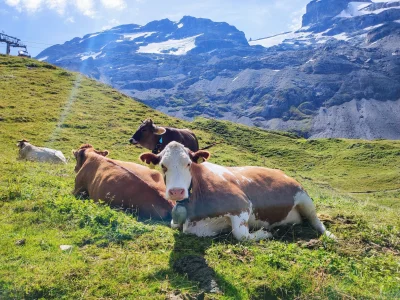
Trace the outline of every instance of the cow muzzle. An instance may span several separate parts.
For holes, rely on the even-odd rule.
[[[185,197],[185,189],[181,188],[171,188],[173,189],[169,189],[168,194],[168,198],[173,201],[179,201],[184,199]]]
[[[134,145],[138,144],[138,140],[137,142],[134,138],[131,138],[129,141],[129,143]]]

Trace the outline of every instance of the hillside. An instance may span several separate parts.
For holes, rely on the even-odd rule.
[[[247,42],[243,32],[227,23],[186,16],[177,22],[166,19],[153,21],[144,25],[128,24],[74,38],[62,44],[51,46],[39,54],[37,58],[70,70],[80,72],[112,86],[118,90],[162,112],[188,120],[201,116],[226,120],[267,129],[290,131],[311,138],[332,137],[372,139],[400,139],[400,69],[400,1],[384,0],[365,0],[356,2],[349,0],[313,0],[308,4],[301,29]]]
[[[0,184],[0,299],[92,299],[96,298],[119,299],[166,299],[179,292],[178,299],[194,297],[201,292],[197,284],[174,270],[173,265],[178,258],[191,254],[202,256],[215,272],[222,294],[205,294],[206,299],[352,299],[394,299],[400,296],[398,269],[400,261],[400,221],[398,217],[400,206],[400,142],[386,140],[372,141],[333,139],[307,140],[288,133],[265,131],[228,122],[203,119],[187,122],[164,115],[98,82],[43,62],[21,58],[0,56],[0,153],[1,161]],[[238,243],[229,235],[211,239],[183,235],[169,228],[167,223],[139,222],[132,215],[90,202],[77,200],[71,196],[74,179],[74,160],[71,151],[83,143],[92,143],[96,148],[109,150],[112,158],[137,162],[139,154],[145,150],[128,145],[128,140],[142,118],[151,117],[160,124],[192,128],[198,136],[201,147],[217,140],[224,142],[210,149],[212,162],[228,165],[256,165],[280,168],[303,184],[314,200],[319,214],[327,226],[340,239],[337,244],[317,237],[308,224],[275,229],[274,239],[269,241]],[[66,166],[58,166],[17,161],[16,140],[25,137],[35,144],[62,150],[70,161]],[[62,252],[59,245],[73,245],[72,251]]]

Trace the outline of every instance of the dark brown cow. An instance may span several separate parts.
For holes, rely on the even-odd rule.
[[[172,141],[176,141],[182,144],[186,147],[193,151],[198,151],[199,149],[198,141],[194,133],[188,129],[180,129],[169,127],[164,127],[156,126],[151,119],[144,120],[142,123],[129,141],[132,144],[139,144],[157,154],[163,150],[167,144],[168,144]]]
[[[278,170],[259,167],[225,167],[207,162],[198,164],[199,158],[208,159],[209,153],[205,151],[192,152],[179,143],[172,142],[158,155],[150,153],[142,154],[140,158],[147,163],[160,164],[163,170],[167,191],[167,199],[178,201],[186,199],[187,217],[183,227],[183,232],[195,234],[199,236],[212,236],[227,230],[232,230],[233,236],[239,240],[249,239],[256,240],[269,238],[273,235],[266,230],[274,226],[290,223],[299,223],[305,216],[319,233],[334,237],[324,226],[318,218],[315,211],[315,207],[311,199],[298,182]],[[189,196],[190,186],[193,191]]]
[[[91,145],[87,144],[81,146],[78,150],[73,152],[77,162],[75,169],[77,173],[75,181],[75,188],[73,194],[77,196],[86,194],[95,201],[102,200],[114,206],[132,209],[136,210],[139,217],[145,218],[164,219],[169,219],[173,204],[169,201],[165,199],[165,187],[162,176],[158,171],[151,170],[147,167],[138,164],[114,160],[107,158],[108,151],[97,151]]]

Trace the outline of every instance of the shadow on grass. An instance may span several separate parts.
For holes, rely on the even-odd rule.
[[[170,256],[168,268],[151,275],[159,280],[163,280],[168,276],[170,287],[176,290],[192,290],[194,294],[183,294],[179,291],[171,299],[203,299],[204,295],[195,291],[201,290],[210,293],[222,294],[226,297],[234,299],[243,299],[245,293],[238,289],[234,284],[230,282],[221,274],[216,273],[206,262],[205,257],[207,250],[211,247],[218,244],[229,245],[236,245],[241,243],[234,239],[233,234],[222,234],[212,238],[202,238],[192,235],[183,234],[177,230],[174,234],[174,244]],[[322,243],[318,238],[318,233],[313,229],[309,223],[305,222],[303,224],[287,226],[281,226],[273,229],[274,239],[286,243],[297,243],[304,247],[311,248],[318,248]],[[277,291],[270,290],[266,284],[255,290],[250,299],[278,299],[285,295]]]

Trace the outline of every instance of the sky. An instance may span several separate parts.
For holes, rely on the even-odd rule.
[[[75,37],[81,37],[86,34],[100,31],[123,24],[132,24],[144,25],[151,21],[167,18],[173,21],[179,21],[184,15],[206,18],[219,22],[226,22],[244,32],[247,38],[256,39],[300,28],[301,18],[305,11],[305,7],[309,0],[174,0],[0,0],[0,31],[20,39],[27,44],[29,53],[34,57],[47,47],[56,44],[61,44]],[[5,53],[6,44],[0,42],[0,53]],[[16,54],[18,49],[12,48],[12,54]]]

